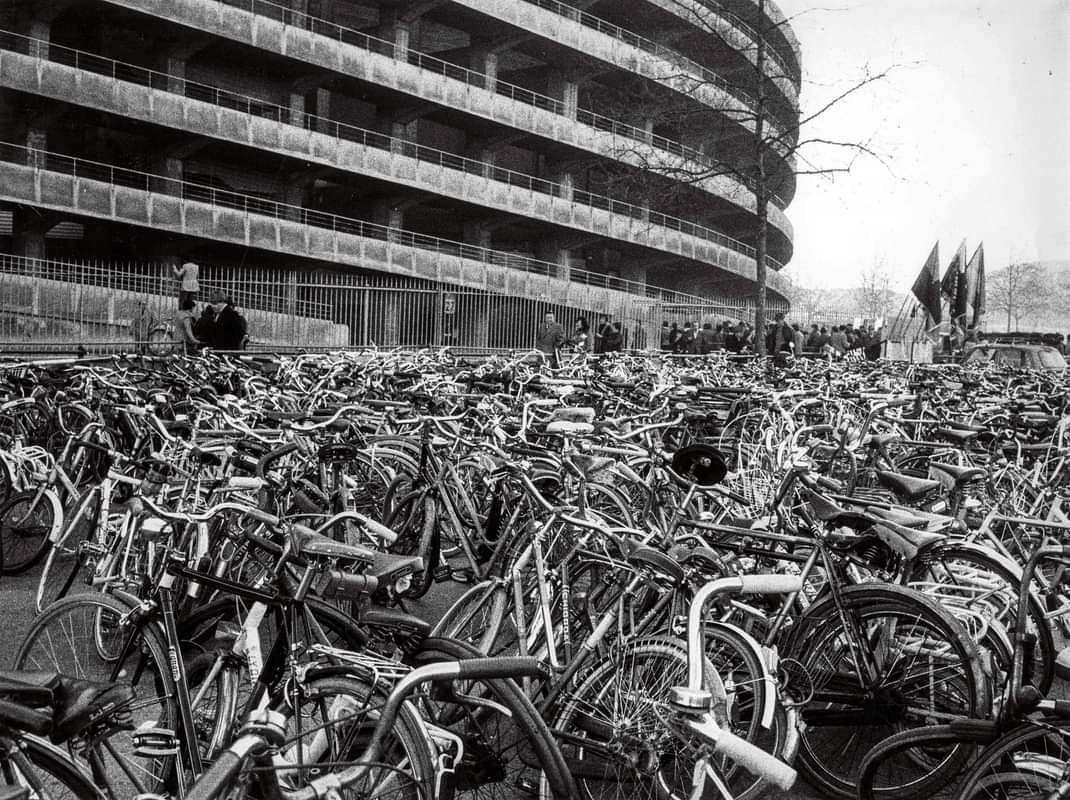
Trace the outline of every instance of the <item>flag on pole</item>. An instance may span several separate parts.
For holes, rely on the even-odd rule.
[[[970,260],[969,271],[973,277],[973,287],[972,298],[973,310],[972,325],[980,328],[985,312],[985,295],[986,289],[983,242],[978,246]]]
[[[926,310],[930,318],[936,323],[941,322],[941,285],[939,275],[939,243],[937,242],[934,246],[912,287],[912,293]]]
[[[968,293],[967,279],[965,274],[966,264],[966,243],[964,238],[957,250],[941,282],[942,291],[949,301],[949,315],[952,321],[967,313]]]

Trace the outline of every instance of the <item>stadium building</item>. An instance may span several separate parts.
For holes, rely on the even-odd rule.
[[[755,113],[789,145],[798,117],[800,51],[789,25],[769,0],[431,0],[7,0],[0,8],[0,289],[7,335],[16,328],[103,339],[121,337],[135,301],[173,295],[169,266],[191,260],[201,263],[206,285],[225,289],[262,317],[266,341],[330,338],[336,344],[447,342],[508,347],[529,339],[538,315],[552,308],[568,319],[608,312],[625,322],[630,346],[645,344],[661,320],[741,317],[754,290],[755,194],[749,177],[755,150]],[[785,305],[777,270],[792,257],[792,229],[785,212],[795,190],[791,161],[784,146],[765,158],[773,196],[768,217],[771,306]],[[758,29],[765,33],[763,75],[757,70]]]

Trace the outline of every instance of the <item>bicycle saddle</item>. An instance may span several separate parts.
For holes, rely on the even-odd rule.
[[[940,438],[960,446],[965,445],[977,437],[978,433],[971,430],[958,430],[950,428],[940,428],[935,431],[935,435]]]
[[[359,453],[359,448],[355,445],[344,443],[333,443],[321,446],[318,451],[318,458],[321,462],[328,463],[346,463],[354,461]]]
[[[1021,444],[1010,443],[1004,444],[1002,448],[1004,454],[1011,455],[1015,455],[1020,452],[1025,455],[1046,456],[1052,448],[1051,442],[1045,442],[1043,443],[1019,443]]]
[[[867,530],[873,523],[872,518],[856,510],[845,508],[830,500],[818,494],[813,494],[809,499],[808,504],[810,509],[818,519],[831,524],[848,527],[858,531]]]
[[[556,420],[547,424],[545,431],[548,434],[556,434],[568,436],[583,435],[593,433],[594,427],[591,423],[583,422],[574,422],[562,420]]]
[[[905,527],[936,533],[942,532],[955,526],[955,518],[934,514],[922,514],[906,508],[885,508],[874,506],[866,506],[863,512],[871,516],[896,523]]]
[[[938,481],[904,475],[889,471],[877,470],[876,475],[879,483],[884,487],[890,490],[902,499],[911,500],[918,500],[935,490],[941,488],[942,484]]]
[[[986,473],[984,469],[972,467],[961,467],[956,465],[939,462],[930,462],[930,474],[936,474],[938,478],[943,475],[951,479],[954,488],[958,488],[967,483],[985,477]]]
[[[335,559],[366,564],[372,564],[377,554],[368,548],[347,544],[298,525],[294,525],[295,532],[293,538],[295,549],[295,555],[310,558]]]
[[[395,554],[378,551],[374,551],[374,556],[370,572],[379,580],[380,585],[394,582],[423,568],[423,559],[419,556],[411,556]]]
[[[46,708],[51,710],[51,717],[41,716],[38,723],[26,714],[5,713],[13,711],[0,704],[0,716],[15,727],[43,735],[47,733],[54,743],[59,744],[80,733],[103,716],[116,712],[134,701],[135,693],[131,687],[113,683],[88,681],[61,675],[54,672],[2,671],[0,675],[0,697],[9,697],[18,708]]]
[[[907,558],[914,558],[923,550],[947,539],[943,534],[932,533],[902,526],[888,520],[876,521],[872,529],[882,541],[898,554]]]
[[[649,546],[639,545],[632,550],[626,557],[627,562],[633,566],[650,570],[669,579],[675,586],[684,583],[686,574],[682,566],[671,557]]]
[[[947,427],[954,430],[974,432],[979,434],[985,432],[990,429],[987,426],[968,423],[951,420],[946,423]]]
[[[592,423],[594,419],[595,413],[594,409],[589,407],[571,406],[556,409],[552,415],[552,421],[563,421],[579,423]]]
[[[881,447],[901,440],[901,435],[893,433],[886,434],[867,434],[862,440],[862,445],[866,447]]]

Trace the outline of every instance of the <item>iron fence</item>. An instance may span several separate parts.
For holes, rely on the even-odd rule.
[[[246,317],[252,346],[259,348],[321,348],[383,346],[452,346],[481,349],[533,348],[535,332],[545,313],[552,312],[569,333],[582,318],[593,332],[598,322],[594,310],[392,275],[338,270],[201,263],[199,300],[206,301],[217,293],[230,297]],[[0,254],[0,350],[85,349],[90,352],[128,347],[168,334],[177,310],[177,286],[171,263],[101,261],[77,262],[36,259]],[[748,316],[747,304],[677,303],[637,296],[607,310],[620,327],[624,346],[632,350],[657,347],[658,330],[663,320],[699,324]]]

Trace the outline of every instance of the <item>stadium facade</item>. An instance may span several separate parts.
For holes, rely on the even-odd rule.
[[[0,8],[0,244],[8,269],[90,260],[135,265],[199,261],[221,278],[232,266],[256,264],[257,296],[269,294],[273,275],[319,275],[316,286],[402,286],[439,294],[429,313],[449,313],[459,339],[488,344],[486,329],[509,310],[489,303],[461,315],[443,291],[498,296],[535,314],[548,307],[586,314],[608,311],[648,321],[689,305],[744,309],[754,288],[755,195],[747,177],[754,154],[754,113],[761,95],[765,127],[789,137],[798,120],[800,53],[790,27],[770,0],[500,0],[10,0]],[[784,303],[776,270],[792,256],[792,228],[784,212],[794,193],[791,158],[773,149],[766,165],[776,190],[768,211],[771,304]],[[369,335],[367,321],[337,305],[326,313],[348,329],[351,344]],[[756,70],[757,29],[765,32],[764,75]]]

